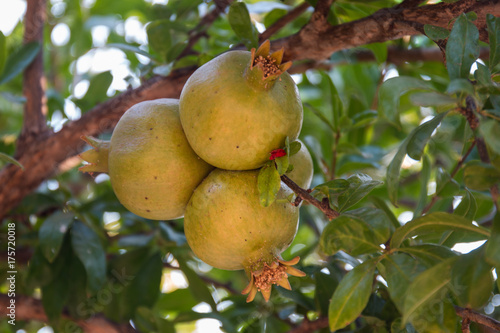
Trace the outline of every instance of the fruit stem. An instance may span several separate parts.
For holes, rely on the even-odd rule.
[[[269,40],[265,40],[256,51],[255,47],[251,51],[251,59],[250,64],[245,74],[246,79],[251,86],[260,89],[268,90],[272,88],[276,80],[279,79],[280,75],[290,68],[292,63],[289,62],[282,64],[284,50],[283,48],[271,54],[270,53],[270,44]]]
[[[81,139],[89,144],[93,148],[86,151],[80,154],[79,157],[86,162],[89,163],[79,168],[79,171],[88,173],[92,175],[95,172],[104,173],[108,173],[108,158],[110,145],[110,141],[100,140],[90,136],[82,136]]]

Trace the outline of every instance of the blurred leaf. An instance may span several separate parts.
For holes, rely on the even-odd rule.
[[[22,169],[24,172],[24,166],[22,165],[16,160],[12,157],[8,155],[1,152],[0,153],[0,161],[6,162],[7,163],[11,163],[16,165]]]
[[[408,290],[405,297],[403,305],[403,323],[408,322],[418,309],[430,304],[434,301],[438,302],[442,302],[442,300],[448,290],[451,279],[451,269],[457,257],[453,257],[444,261],[419,274],[408,286]]]
[[[436,194],[442,197],[454,196],[458,192],[460,185],[453,179],[452,179],[450,174],[445,170],[438,166],[436,173]]]
[[[89,290],[94,294],[102,288],[106,280],[106,255],[99,238],[95,232],[83,223],[79,221],[74,221],[71,231],[72,248],[76,255],[81,261],[85,268],[87,275],[87,283]]]
[[[466,186],[471,189],[479,191],[488,190],[492,186],[500,181],[500,171],[488,164],[468,164],[464,170],[464,181]]]
[[[41,288],[42,294],[42,304],[45,312],[51,323],[56,323],[61,316],[66,301],[69,295],[68,291],[69,289],[69,281],[65,278],[61,278],[61,275],[59,278],[55,279],[47,285]]]
[[[496,153],[500,155],[500,122],[496,120],[490,119],[483,119],[479,127],[479,131],[484,139],[489,148]]]
[[[104,101],[110,97],[107,96],[107,92],[113,80],[113,76],[110,71],[106,71],[96,75],[90,78],[89,87],[85,95],[82,99],[75,101],[75,102],[81,109],[85,111],[91,108],[97,104]]]
[[[500,63],[500,18],[496,17],[491,14],[486,14],[486,21],[488,29],[489,43],[490,48],[489,65],[490,72],[494,72],[495,67]]]
[[[161,293],[161,294],[155,306],[156,309],[163,312],[183,312],[191,310],[191,309],[200,302],[194,298],[190,290],[191,289],[178,289],[167,293]]]
[[[24,69],[30,65],[37,55],[41,48],[40,44],[37,42],[31,42],[21,46],[21,47],[9,55],[5,63],[4,69],[0,76],[0,85],[8,82],[21,73]]]
[[[430,38],[435,41],[447,39],[451,32],[447,29],[441,27],[428,24],[424,24],[424,31],[426,35]]]
[[[451,94],[462,93],[473,96],[475,94],[475,90],[474,87],[470,81],[466,79],[460,78],[456,79],[455,79],[450,82],[447,88],[446,93]]]
[[[387,80],[380,86],[378,100],[379,98],[378,111],[382,117],[384,117],[393,123],[398,123],[398,108],[400,96],[412,90],[420,89],[429,90],[433,90],[432,83],[415,78],[406,76],[399,76]]]
[[[463,12],[455,21],[446,45],[446,65],[451,80],[459,78],[467,79],[470,74],[470,68],[479,56],[479,46],[478,42],[479,38],[479,33],[477,28],[467,17]]]
[[[4,34],[0,30],[0,72],[1,74],[4,70],[7,57],[7,53],[6,38]]]
[[[420,106],[428,107],[435,106],[433,107],[442,106],[457,104],[458,100],[447,95],[437,92],[418,92],[411,95],[410,99],[413,104]]]
[[[483,307],[491,296],[494,284],[492,273],[492,266],[484,261],[484,248],[482,247],[460,256],[459,256],[455,262],[452,269],[452,277],[451,284],[459,306],[475,309]]]
[[[136,53],[151,59],[156,60],[155,56],[143,50],[138,47],[132,45],[120,43],[110,43],[105,46],[115,48],[125,51],[128,51]]]
[[[347,179],[349,183],[349,188],[342,193],[338,198],[338,203],[337,207],[340,212],[344,211],[358,202],[370,193],[370,192],[376,187],[383,183],[379,181],[374,181],[371,177],[365,174],[360,173],[352,176]]]
[[[280,295],[291,300],[298,305],[301,306],[310,311],[315,311],[316,309],[315,305],[313,300],[308,297],[298,290],[289,290],[278,286],[275,288],[279,293]]]
[[[343,215],[356,217],[364,221],[373,231],[375,236],[376,241],[380,244],[386,243],[391,236],[392,226],[390,220],[387,216],[382,210],[371,207],[363,207],[357,209],[345,212],[345,214]]]
[[[456,253],[449,248],[445,246],[433,244],[422,244],[420,245],[415,245],[406,247],[402,247],[398,248],[398,251],[406,253],[418,258],[420,261],[429,267],[441,262],[446,259],[456,256]]]
[[[246,5],[244,2],[236,1],[230,5],[228,15],[228,20],[231,27],[234,32],[247,47],[246,49],[257,48],[258,44],[258,34],[251,21],[250,15]]]
[[[347,326],[359,316],[367,304],[371,293],[377,257],[366,261],[354,268],[343,278],[333,294],[330,304],[328,316],[329,318],[329,327],[332,332]]]
[[[450,230],[461,230],[476,234],[483,235],[486,239],[490,234],[489,230],[474,225],[471,220],[452,214],[441,212],[434,212],[413,220],[396,230],[391,239],[390,247],[393,249],[398,248],[405,239],[416,235],[420,235],[428,233],[435,233],[444,232]]]
[[[337,89],[330,75],[326,72],[321,72],[323,79],[327,81],[330,93],[330,100],[332,111],[332,124],[335,132],[340,131],[340,119],[342,118],[344,111],[344,107],[341,99]]]
[[[420,216],[422,213],[427,203],[428,193],[427,188],[430,177],[431,169],[430,161],[428,156],[424,155],[422,159],[422,166],[420,176],[420,182],[419,197],[417,205],[415,209],[414,216]]]
[[[316,304],[318,309],[322,315],[326,315],[328,312],[329,303],[332,296],[339,283],[339,280],[337,276],[333,275],[331,271],[329,275],[320,271],[314,274],[315,286],[315,298]]]
[[[263,207],[267,207],[271,205],[275,200],[278,192],[281,186],[281,182],[280,175],[274,165],[274,163],[268,163],[260,169],[258,177],[258,187],[260,199],[260,203]]]
[[[180,246],[186,243],[186,238],[184,234],[185,233],[175,231],[170,225],[165,222],[160,222],[159,225],[160,232],[164,239],[175,242],[178,246]]]
[[[485,260],[492,265],[496,267],[500,267],[500,214],[498,211],[493,218],[493,225],[491,231],[491,235],[486,243],[485,248]]]
[[[163,264],[160,252],[156,252],[146,258],[143,258],[141,267],[132,280],[130,286],[127,290],[127,299],[131,301],[134,309],[140,306],[151,307],[154,305],[160,294],[161,285],[160,284],[162,277]]]
[[[207,284],[203,282],[199,276],[188,266],[185,260],[177,256],[176,259],[178,260],[180,269],[184,274],[189,284],[189,288],[195,298],[201,301],[205,302],[210,305],[213,311],[216,311],[216,305],[214,300],[209,289],[208,290]]]
[[[363,127],[376,121],[378,117],[378,112],[374,110],[366,110],[355,114],[352,118],[353,124],[353,128],[358,128]]]
[[[266,28],[268,28],[280,18],[287,14],[287,10],[282,8],[275,8],[268,12],[264,18],[263,23],[264,24]]]
[[[400,222],[399,222],[393,212],[389,207],[387,203],[382,199],[378,197],[373,196],[369,199],[373,202],[374,206],[378,208],[384,212],[388,218],[392,225],[392,229],[390,230],[395,230],[401,226]]]
[[[428,142],[432,134],[437,127],[441,122],[443,118],[447,115],[447,112],[443,112],[438,114],[430,120],[422,124],[412,131],[408,137],[409,139],[407,149],[407,154],[412,158],[416,160],[420,160],[424,149]]]
[[[171,24],[169,20],[157,20],[149,23],[146,28],[149,43],[148,43],[151,48],[160,55],[163,62],[166,60],[166,56],[172,44],[172,39],[170,29]]]
[[[336,131],[334,126],[326,117],[321,111],[311,105],[307,103],[304,103],[304,106],[307,108],[330,128],[332,132],[335,132]]]
[[[302,144],[298,141],[293,141],[295,142],[291,142],[290,145],[288,155],[291,156],[292,156],[299,152],[301,148]]]
[[[387,60],[387,56],[388,52],[387,45],[386,43],[371,43],[373,44],[368,44],[363,46],[363,47],[368,49],[373,52],[374,55],[377,62],[378,63],[383,63]]]
[[[39,245],[42,252],[45,257],[49,262],[53,262],[58,255],[65,236],[75,218],[73,213],[66,213],[59,211],[47,218],[39,229]]]
[[[459,204],[455,209],[453,213],[464,217],[473,221],[477,211],[477,204],[476,200],[472,194],[468,189],[465,189],[466,193],[465,194],[462,198]]]

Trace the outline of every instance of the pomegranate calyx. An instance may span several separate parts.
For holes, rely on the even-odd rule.
[[[306,275],[305,273],[291,266],[297,264],[301,257],[296,257],[288,262],[281,259],[277,259],[270,264],[264,263],[262,269],[250,272],[250,283],[243,289],[242,294],[248,294],[246,301],[249,302],[253,301],[258,291],[261,292],[266,302],[270,299],[272,285],[275,284],[291,291],[291,287],[286,274],[302,277]]]
[[[88,173],[92,174],[96,172],[103,173],[108,173],[108,158],[110,145],[109,141],[102,140],[89,136],[83,136],[80,138],[92,147],[92,148],[78,155],[83,160],[89,164],[84,165],[79,168],[79,171]]]
[[[251,51],[250,73],[251,81],[258,78],[265,89],[270,88],[275,80],[279,78],[281,74],[288,70],[292,66],[292,62],[282,63],[284,52],[283,48],[272,53],[270,53],[270,41],[267,40],[261,44],[257,50],[254,47]]]

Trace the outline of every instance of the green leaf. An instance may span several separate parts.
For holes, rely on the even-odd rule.
[[[74,252],[84,266],[87,274],[87,285],[90,291],[94,293],[100,290],[103,286],[106,280],[106,254],[103,248],[100,240],[97,234],[91,229],[83,223],[79,221],[75,221],[72,226],[71,233],[72,247]]]
[[[403,305],[403,323],[408,322],[414,314],[418,313],[418,310],[435,302],[441,302],[448,290],[451,279],[451,270],[456,258],[456,257],[446,260],[419,274],[408,286],[408,290],[405,297]]]
[[[234,1],[230,6],[228,14],[228,20],[230,25],[232,29],[235,33],[242,41],[246,45],[248,49],[255,48],[258,46],[258,36],[256,30],[253,25],[251,21],[250,15],[245,3],[241,1]]]
[[[339,283],[340,279],[338,276],[332,274],[332,268],[329,267],[330,273],[331,274],[327,274],[320,271],[314,274],[315,286],[315,299],[317,307],[320,311],[321,314],[326,315],[328,312],[329,303],[332,296]]]
[[[58,255],[62,245],[65,236],[75,218],[72,213],[65,213],[60,211],[48,217],[43,223],[39,230],[39,245],[43,254],[48,261],[52,263]]]
[[[190,310],[200,302],[194,298],[189,288],[185,289],[178,289],[174,291],[167,293],[162,293],[159,299],[155,305],[155,309],[162,312],[186,312]]]
[[[479,38],[479,33],[477,28],[467,17],[463,12],[457,19],[454,24],[447,42],[446,49],[446,65],[451,80],[459,78],[467,79],[470,74],[470,70],[472,65],[479,56],[479,46],[478,42]]]
[[[457,104],[458,100],[454,98],[444,94],[437,92],[418,92],[410,95],[410,101],[414,104],[420,106],[428,107],[435,106],[433,107],[442,106]]]
[[[371,177],[365,174],[360,173],[352,176],[347,179],[349,183],[349,188],[342,193],[338,198],[338,203],[337,207],[339,212],[344,211],[358,202],[366,196],[376,187],[383,183],[379,181],[374,181]]]
[[[155,56],[143,50],[138,47],[132,45],[120,43],[110,43],[105,46],[115,48],[125,51],[128,51],[136,53],[151,59],[156,60]]]
[[[440,27],[428,24],[424,24],[424,31],[426,35],[430,38],[435,41],[443,40],[447,38],[450,34],[450,30]]]
[[[383,244],[387,242],[391,235],[392,231],[392,227],[391,222],[383,210],[371,207],[363,207],[358,209],[345,212],[343,215],[357,218],[365,222],[372,230],[374,234],[376,243]]]
[[[343,104],[336,87],[334,84],[332,79],[328,73],[322,71],[321,74],[323,77],[323,79],[327,81],[330,92],[330,100],[332,111],[332,123],[334,131],[335,132],[339,131],[340,127],[340,120],[343,115],[343,108],[344,108]]]
[[[47,285],[41,288],[42,294],[42,304],[45,312],[51,323],[56,323],[60,317],[63,311],[64,306],[69,295],[69,282],[66,277],[60,276]]]
[[[415,130],[410,133],[407,148],[407,154],[412,158],[419,161],[423,153],[424,149],[428,142],[433,132],[441,122],[443,118],[447,115],[447,111],[442,113],[438,114],[433,118],[417,127]]]
[[[1,74],[4,70],[7,57],[7,53],[6,38],[4,34],[0,30],[0,72]]]
[[[471,189],[479,191],[488,190],[492,186],[500,181],[500,171],[488,164],[469,164],[465,167],[464,174],[464,181],[466,186]]]
[[[441,212],[434,212],[427,215],[420,217],[409,222],[396,230],[391,239],[390,247],[393,249],[398,248],[405,239],[417,235],[421,235],[431,233],[438,233],[450,230],[457,230],[466,231],[470,233],[485,236],[486,239],[490,234],[489,230],[474,225],[471,220],[452,214]]]
[[[422,124],[413,130],[403,142],[398,149],[393,159],[387,169],[386,177],[387,183],[387,187],[389,198],[393,204],[396,204],[398,195],[399,182],[399,178],[401,166],[406,155],[407,151],[411,152],[411,157],[415,159],[420,159],[424,149],[432,133],[437,127],[447,112],[436,115],[433,119]]]
[[[304,106],[307,108],[315,115],[324,123],[329,127],[332,132],[335,132],[336,130],[334,126],[326,117],[322,112],[313,106],[308,103],[304,103]]]
[[[456,253],[448,247],[440,245],[432,244],[422,244],[405,247],[399,247],[397,251],[407,253],[415,257],[424,264],[429,267],[433,266],[438,263],[442,262],[443,260],[451,258],[456,256]]]
[[[362,46],[372,51],[374,55],[377,62],[378,63],[383,63],[387,60],[387,56],[388,52],[387,45],[386,43],[371,43],[373,44],[369,44]]]
[[[163,58],[161,59],[165,62],[167,53],[170,49],[172,43],[172,39],[170,31],[171,24],[169,20],[157,20],[151,22],[147,25],[146,30],[148,38],[149,46]]]
[[[195,298],[201,301],[205,302],[210,305],[213,311],[216,311],[216,305],[211,293],[206,284],[187,264],[187,263],[184,259],[177,256],[176,259],[178,260],[180,269],[184,274],[189,284],[189,288]]]
[[[0,161],[3,161],[7,163],[11,163],[16,165],[22,169],[23,170],[24,170],[24,166],[22,165],[16,160],[10,156],[1,152],[0,153]]]
[[[483,307],[491,296],[493,290],[494,282],[492,274],[492,266],[485,261],[484,254],[484,247],[480,248],[458,257],[452,269],[452,279],[451,281],[452,289],[460,306],[475,309]]]
[[[347,326],[359,316],[367,304],[371,293],[375,269],[378,257],[368,260],[352,269],[341,281],[334,293],[331,300],[328,314],[329,320],[329,325],[332,332]]]
[[[399,123],[398,118],[398,107],[400,96],[410,91],[418,89],[430,90],[434,90],[430,82],[415,78],[406,76],[400,76],[398,77],[390,78],[383,83],[380,88],[378,97],[379,101],[378,106],[378,113],[393,123]]]
[[[279,286],[275,288],[279,293],[282,296],[289,299],[295,303],[296,304],[310,311],[314,311],[316,310],[315,305],[313,300],[298,290],[289,290]]]
[[[477,211],[478,206],[475,198],[472,194],[468,189],[465,189],[466,192],[464,196],[463,195],[461,201],[459,204],[455,209],[453,213],[464,217],[470,220],[474,220],[475,215]]]
[[[25,44],[14,52],[9,55],[5,63],[4,69],[0,76],[0,85],[6,83],[14,78],[30,65],[37,55],[41,48],[40,44],[37,42],[32,42]]]
[[[498,211],[493,219],[493,225],[491,231],[491,235],[486,243],[485,248],[485,257],[486,261],[496,267],[500,267],[500,214]]]
[[[494,72],[495,67],[500,63],[500,19],[491,14],[486,14],[486,20],[488,28],[489,44],[490,48],[489,65],[490,72]]]
[[[450,174],[445,170],[440,167],[438,167],[436,174],[436,194],[442,197],[446,197],[453,196],[459,191],[460,185],[453,179],[452,179]]]
[[[136,274],[127,290],[127,294],[126,296],[128,300],[132,301],[134,309],[140,306],[150,307],[154,305],[160,294],[163,264],[160,252],[156,252],[146,258],[142,258],[140,270]]]
[[[260,202],[263,207],[267,207],[271,205],[275,200],[279,190],[281,186],[281,182],[280,175],[277,170],[274,166],[274,163],[269,163],[260,169],[258,177],[258,187],[260,199]]]
[[[362,254],[373,253],[380,251],[381,238],[377,235],[371,226],[359,217],[346,215],[343,214],[327,225],[322,232],[320,239],[320,244],[322,251],[328,255],[332,255],[342,250],[355,256]]]
[[[474,95],[475,91],[474,87],[470,81],[466,79],[460,78],[456,79],[455,79],[450,82],[447,88],[446,93],[451,94],[463,93],[467,95]]]
[[[422,159],[422,165],[420,177],[420,182],[419,197],[417,205],[415,209],[414,216],[420,216],[422,213],[427,203],[427,199],[428,195],[427,188],[430,177],[431,169],[431,163],[428,156],[424,155]]]
[[[489,148],[496,153],[500,155],[500,135],[498,135],[500,132],[500,122],[496,120],[490,119],[483,119],[479,127],[479,131]]]
[[[294,155],[300,151],[302,145],[299,141],[295,141],[290,143],[289,153],[288,154],[289,156],[293,156]]]

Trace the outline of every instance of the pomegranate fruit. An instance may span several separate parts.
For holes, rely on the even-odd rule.
[[[289,178],[302,188],[306,189],[310,187],[312,181],[313,173],[313,163],[311,155],[307,148],[301,140],[297,140],[301,145],[300,150],[289,158],[289,163],[293,165],[293,170],[285,174],[289,177]]]
[[[183,216],[187,204],[195,188],[209,173],[214,168],[198,157],[191,148],[184,134],[179,117],[179,107],[178,100],[172,99],[157,99],[136,104],[126,111],[120,119],[113,132],[110,142],[105,142],[87,138],[87,141],[95,148],[80,155],[85,160],[91,163],[80,168],[83,172],[108,172],[113,189],[118,199],[128,210],[144,218],[159,220],[175,219]]]
[[[267,302],[269,298],[272,284],[277,284],[290,290],[287,274],[303,277],[305,274],[291,266],[299,262],[297,257],[288,262],[282,259],[281,254],[293,241],[298,227],[299,209],[287,202],[283,203],[276,202],[267,208],[260,205],[257,184],[258,170],[244,171],[230,171],[215,168],[196,189],[187,206],[184,219],[184,229],[187,241],[194,253],[204,262],[219,269],[232,270],[244,269],[251,281],[242,293],[248,294],[247,302],[252,301],[259,290]],[[286,186],[282,186],[278,194],[278,199],[284,199],[292,193]]]
[[[286,71],[292,63],[282,64],[283,49],[270,54],[270,44],[268,40],[255,51],[229,51],[211,60],[196,70],[190,77],[183,88],[180,98],[180,117],[187,139],[196,153],[210,164],[222,169],[233,170],[249,170],[261,167],[269,159],[269,152],[284,145],[287,135],[292,142],[297,138],[302,125],[303,109],[296,84]]]

